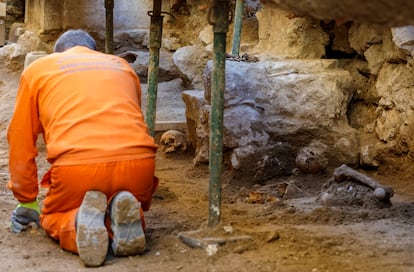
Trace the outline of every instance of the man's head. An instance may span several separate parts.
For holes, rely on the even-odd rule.
[[[54,52],[62,52],[66,50],[75,46],[84,46],[89,48],[93,50],[96,50],[96,43],[94,39],[85,31],[81,30],[69,30],[62,34],[58,39],[55,44],[54,48]]]

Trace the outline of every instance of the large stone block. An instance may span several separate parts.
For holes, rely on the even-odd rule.
[[[266,7],[259,11],[256,16],[259,22],[259,28],[258,33],[259,43],[255,49],[268,57],[286,58],[293,59],[293,58],[304,59],[320,58],[325,56],[325,47],[329,41],[328,36],[321,28],[319,22],[307,17],[290,17],[291,14],[283,10]]]
[[[326,146],[326,166],[337,166],[342,163],[357,164],[359,160],[359,149],[356,131],[348,125],[346,113],[353,91],[352,79],[348,71],[339,68],[336,60],[292,60],[288,61],[268,61],[255,63],[226,61],[226,70],[223,133],[224,153],[225,162],[231,170],[233,179],[261,182],[273,177],[291,174],[295,167],[295,160],[298,152],[312,142],[317,141]],[[205,104],[198,109],[188,99],[184,99],[188,108],[196,112],[191,114],[193,122],[199,122],[195,130],[197,146],[195,162],[205,162],[208,158],[209,116],[211,89],[212,61],[209,61],[204,72],[205,91],[204,92]],[[203,101],[202,93],[198,92],[198,101]],[[196,100],[194,94],[192,100]]]

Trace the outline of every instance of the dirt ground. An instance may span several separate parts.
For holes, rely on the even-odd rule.
[[[209,179],[208,166],[193,166],[191,154],[158,154],[156,173],[160,180],[160,187],[154,196],[152,208],[146,213],[148,249],[145,255],[125,258],[110,258],[101,268],[84,268],[78,256],[64,251],[40,229],[33,228],[21,234],[13,234],[9,229],[9,217],[17,202],[6,188],[8,178],[7,165],[7,147],[5,132],[12,111],[19,73],[9,71],[0,65],[0,217],[0,271],[84,271],[88,270],[111,271],[304,271],[314,272],[331,271],[366,271],[403,272],[414,271],[414,184],[411,170],[371,172],[365,173],[386,185],[394,186],[395,194],[388,206],[372,199],[371,192],[361,185],[348,182],[334,188],[338,192],[343,192],[343,199],[330,205],[322,205],[318,197],[323,190],[333,190],[323,186],[332,176],[332,172],[315,175],[305,175],[299,174],[272,180],[267,184],[258,185],[223,182],[222,216],[220,225],[213,229],[207,229],[208,209],[208,187]],[[206,248],[193,248],[178,238],[188,236],[210,242],[215,239],[218,246],[212,244]],[[38,162],[40,175],[48,168],[42,149]],[[44,197],[45,192],[41,190],[40,199]]]

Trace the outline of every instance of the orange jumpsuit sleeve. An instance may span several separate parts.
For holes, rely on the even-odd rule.
[[[38,194],[38,182],[37,167],[35,161],[38,151],[36,145],[38,134],[42,132],[42,127],[38,117],[37,98],[33,95],[23,74],[21,78],[13,116],[8,127],[7,138],[9,146],[9,164],[10,180],[7,187],[12,190],[16,199],[22,203],[34,201]]]

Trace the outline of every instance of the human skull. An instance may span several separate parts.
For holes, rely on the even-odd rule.
[[[304,173],[307,174],[316,174],[322,171],[326,168],[328,164],[328,160],[324,154],[326,150],[326,146],[322,144],[317,142],[313,142],[312,144],[308,146],[301,149],[298,153],[296,159],[296,167]]]
[[[165,132],[164,132],[161,137],[160,144],[161,142],[161,151],[165,153],[170,153],[178,151],[186,151],[187,149],[187,140],[185,134],[177,130],[170,130]]]

